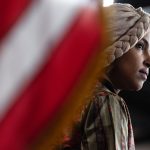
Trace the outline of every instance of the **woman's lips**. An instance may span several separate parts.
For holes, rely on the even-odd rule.
[[[148,71],[143,69],[139,71],[140,73],[141,78],[142,76],[142,79],[146,80],[148,75]]]

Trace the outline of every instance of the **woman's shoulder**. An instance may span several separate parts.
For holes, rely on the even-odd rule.
[[[84,108],[84,112],[101,111],[99,110],[103,108],[101,107],[106,107],[106,105],[109,105],[111,103],[117,103],[112,105],[119,105],[118,101],[121,101],[118,99],[121,99],[118,95],[104,88],[100,88],[102,89],[99,89],[94,92],[92,97],[90,97],[90,101],[89,102]]]
[[[118,109],[116,110],[122,109],[122,104],[123,106],[125,102],[122,97],[121,97],[117,94],[107,90],[103,90],[101,91],[100,91],[94,96],[93,103],[96,103],[100,105],[101,107],[101,109],[105,109],[107,107],[110,109]]]
[[[99,101],[108,101],[112,100],[114,101],[118,100],[116,101],[120,100],[119,101],[123,99],[116,93],[111,91],[107,88],[103,86],[102,86],[98,88],[97,88],[93,94],[92,101],[94,102],[98,100]]]

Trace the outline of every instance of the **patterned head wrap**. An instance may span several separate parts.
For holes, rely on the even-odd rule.
[[[111,34],[112,36],[109,42],[109,46],[105,49],[107,60],[106,64],[107,66],[111,64],[116,58],[120,57],[130,49],[133,48],[138,41],[141,40],[148,31],[150,27],[150,15],[142,10],[142,8],[135,9],[134,7],[129,4],[124,4],[116,3],[108,7],[106,7],[105,11],[107,12],[108,16],[106,16],[108,21],[108,26],[107,24],[106,30],[107,34]]]

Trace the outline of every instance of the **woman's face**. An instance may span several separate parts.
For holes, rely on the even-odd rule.
[[[109,77],[112,82],[117,88],[127,90],[139,90],[142,88],[143,84],[146,80],[149,72],[150,62],[150,32],[148,32],[134,47],[125,54],[119,58],[115,60],[114,64],[112,65],[116,67],[112,67],[114,68],[110,71]]]

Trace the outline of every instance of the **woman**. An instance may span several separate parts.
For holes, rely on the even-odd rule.
[[[93,97],[90,103],[83,112],[81,119],[74,130],[71,135],[66,138],[67,139],[64,143],[63,147],[64,149],[91,150],[135,150],[133,133],[132,128],[129,112],[127,107],[124,101],[118,94],[120,90],[140,90],[147,78],[149,72],[150,62],[150,18],[149,14],[145,13],[141,8],[136,9],[128,4],[114,4],[104,10],[113,12],[107,16],[109,23],[106,29],[107,33],[113,35],[106,49],[105,49],[107,61],[106,62],[105,74],[103,80],[97,84],[95,92]]]

